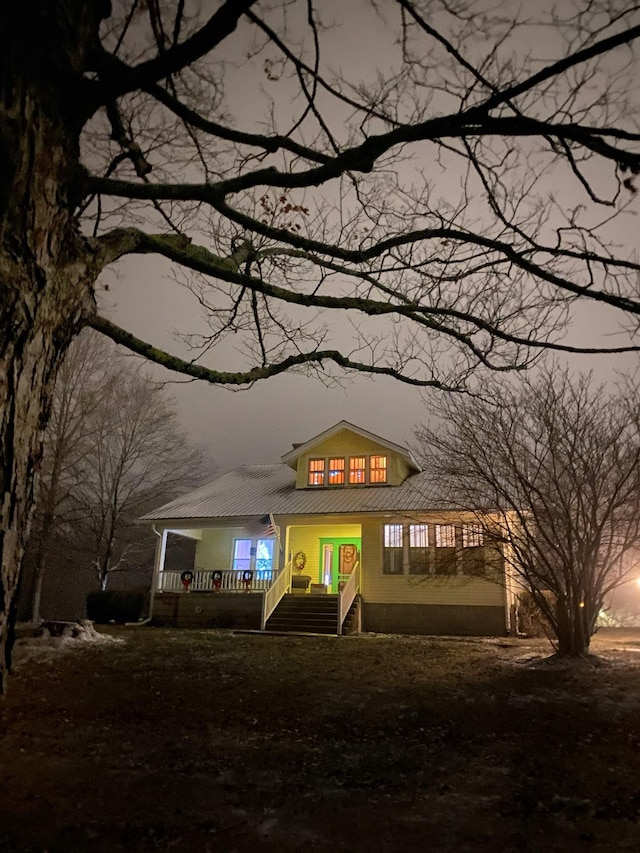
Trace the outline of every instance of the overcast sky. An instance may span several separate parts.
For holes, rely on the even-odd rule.
[[[181,418],[195,442],[204,445],[221,473],[239,464],[276,461],[291,448],[292,443],[305,441],[343,418],[399,444],[411,444],[414,426],[428,417],[428,395],[389,379],[345,378],[342,387],[324,387],[320,381],[297,375],[286,375],[264,381],[248,390],[237,392],[199,382],[187,382],[158,368],[158,375],[170,380]],[[145,257],[128,260],[119,267],[117,279],[112,279],[105,300],[110,316],[119,324],[148,341],[183,356],[183,346],[174,336],[175,330],[186,331],[196,323],[194,310],[168,276],[169,266],[157,258]],[[347,3],[331,1],[323,5],[329,11],[346,15],[344,25],[326,37],[334,62],[351,74],[379,59],[378,43],[385,33],[360,1]],[[616,326],[610,313],[593,304],[581,310],[567,338],[571,343],[588,346],[614,342]],[[615,369],[634,370],[637,356],[573,357],[572,364],[587,369],[594,369],[600,378],[611,377]],[[252,110],[263,96],[264,79],[252,82],[240,72],[227,83],[241,93],[245,109]],[[636,224],[630,217],[617,239],[631,244],[636,242]]]

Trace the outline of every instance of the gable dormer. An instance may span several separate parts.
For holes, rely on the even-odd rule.
[[[414,458],[407,449],[347,422],[342,421],[307,441],[294,445],[292,450],[282,457],[282,461],[296,471],[296,489],[331,489],[394,486],[400,485],[408,476],[420,470]]]

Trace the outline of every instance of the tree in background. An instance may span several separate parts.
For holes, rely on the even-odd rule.
[[[524,6],[516,2],[478,8],[477,2],[394,2],[333,5],[331,27],[324,3],[224,0],[210,13],[206,4],[129,0],[27,0],[0,5],[0,442],[1,467],[0,690],[10,657],[9,626],[33,506],[34,484],[57,373],[72,338],[87,324],[156,363],[206,381],[242,387],[292,368],[330,377],[332,368],[393,376],[420,387],[461,388],[479,370],[525,366],[541,347],[569,350],[558,334],[575,300],[596,300],[629,319],[640,314],[634,279],[640,267],[631,249],[611,247],[615,221],[635,199],[635,177],[640,168],[636,42],[640,33],[640,10],[622,0]],[[157,254],[174,265],[174,278],[205,312],[186,352],[171,354],[115,325],[98,305],[99,276],[123,257]],[[362,44],[364,18],[372,29],[351,79],[342,78],[333,43],[340,41],[353,61],[353,45]],[[240,344],[230,365],[224,344],[229,335]],[[351,324],[338,322],[344,312],[354,315]]]
[[[180,426],[171,400],[163,387],[141,374],[132,366],[123,365],[122,357],[114,360],[114,369],[103,389],[89,422],[93,445],[90,452],[84,455],[78,467],[74,499],[80,548],[94,567],[101,589],[105,590],[111,573],[128,569],[149,557],[149,534],[142,536],[136,519],[154,506],[169,500],[202,481],[203,467],[200,452],[191,448],[188,440]],[[140,539],[146,539],[146,549]]]
[[[52,550],[61,547],[60,539],[64,539],[64,532],[77,518],[76,491],[80,466],[83,459],[95,444],[90,422],[107,373],[108,356],[113,357],[113,348],[105,339],[86,331],[70,347],[58,375],[54,392],[50,419],[44,435],[44,449],[35,519],[28,545],[28,562],[32,570],[31,622],[40,621],[40,606],[43,576]]]
[[[76,565],[80,562],[95,574],[101,589],[105,589],[111,572],[130,570],[149,561],[156,541],[146,528],[136,525],[136,519],[153,505],[168,500],[200,482],[205,472],[200,452],[192,449],[179,423],[170,397],[162,385],[140,372],[138,363],[120,353],[106,339],[86,331],[73,343],[58,375],[49,425],[45,433],[45,449],[38,507],[28,552],[33,571],[32,621],[39,621],[42,579],[53,550],[57,555],[56,564]]]
[[[597,618],[609,593],[628,579],[640,546],[640,399],[637,388],[629,386],[611,391],[593,385],[590,375],[571,376],[565,369],[551,368],[533,382],[493,381],[481,398],[466,396],[442,398],[434,407],[438,425],[422,426],[415,431],[425,462],[456,506],[475,512],[488,538],[501,542],[507,566],[518,585],[528,592],[550,627],[558,656],[586,656]]]

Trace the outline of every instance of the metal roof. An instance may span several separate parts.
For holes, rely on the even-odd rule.
[[[410,476],[399,486],[385,486],[314,488],[295,489],[296,473],[286,464],[241,466],[190,493],[176,499],[144,516],[141,520],[151,521],[220,519],[249,516],[278,515],[313,515],[425,511],[447,508],[441,497],[436,495],[433,483],[425,471]]]

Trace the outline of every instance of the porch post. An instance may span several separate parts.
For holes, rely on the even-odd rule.
[[[154,531],[158,537],[156,547],[152,580],[150,594],[149,613],[148,615],[150,619],[153,614],[153,608],[155,593],[161,586],[161,578],[164,571],[164,567],[166,551],[166,547],[168,531],[164,528],[161,534],[153,526]]]

